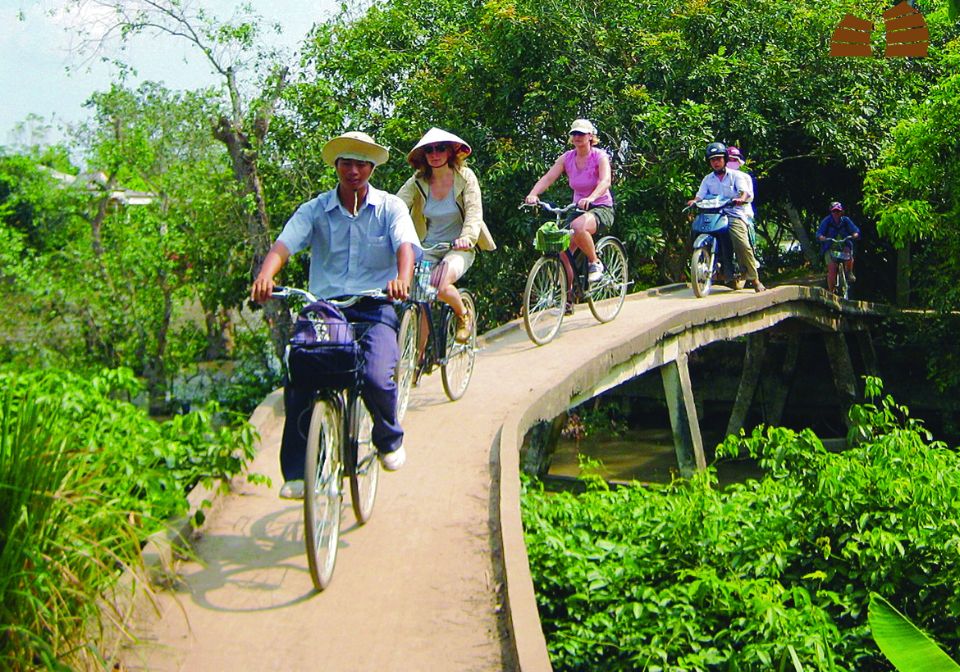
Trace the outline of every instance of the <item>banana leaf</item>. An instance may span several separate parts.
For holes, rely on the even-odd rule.
[[[949,657],[938,645],[881,596],[871,592],[868,619],[874,639],[881,651],[899,672],[960,672],[960,666]]]

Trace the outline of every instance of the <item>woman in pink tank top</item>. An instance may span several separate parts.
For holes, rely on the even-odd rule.
[[[594,282],[600,279],[604,267],[597,256],[592,236],[610,227],[613,222],[613,198],[610,191],[611,179],[610,161],[606,152],[595,147],[598,143],[596,127],[587,119],[576,119],[571,126],[570,139],[574,148],[561,155],[547,172],[537,182],[525,198],[525,203],[536,204],[540,194],[547,190],[562,174],[567,173],[569,184],[573,191],[573,200],[579,209],[572,214],[570,225],[573,232],[570,251],[581,250],[588,260],[588,281]],[[573,273],[567,255],[561,255],[568,276],[568,285],[572,285]]]

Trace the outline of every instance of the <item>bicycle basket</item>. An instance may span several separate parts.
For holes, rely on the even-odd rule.
[[[340,389],[356,385],[363,366],[362,352],[355,338],[366,325],[362,323],[350,323],[336,306],[324,301],[318,301],[303,307],[294,324],[294,332],[287,347],[285,359],[291,384],[314,389]]]
[[[830,250],[831,259],[838,261],[847,261],[852,258],[851,249],[835,244],[834,243]]]
[[[555,222],[547,222],[537,230],[534,242],[534,246],[537,251],[544,252],[561,252],[567,249],[570,245],[571,233],[569,229],[562,229],[558,228]]]

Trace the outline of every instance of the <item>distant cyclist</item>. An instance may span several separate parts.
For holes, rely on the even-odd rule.
[[[560,156],[549,170],[536,183],[524,200],[529,204],[536,204],[540,195],[550,187],[563,173],[567,174],[569,184],[573,191],[573,201],[579,209],[586,212],[572,213],[570,225],[573,232],[570,252],[580,248],[588,261],[588,282],[596,282],[602,277],[603,265],[596,253],[593,236],[601,234],[613,224],[614,214],[614,202],[610,188],[612,176],[609,157],[606,152],[595,147],[599,142],[595,126],[588,119],[576,119],[570,127],[570,140],[574,147]],[[568,255],[561,255],[567,274],[568,286],[572,286],[573,273]]]
[[[830,251],[831,243],[830,239],[839,240],[850,239],[845,241],[843,246],[845,251],[849,252],[849,257],[845,262],[848,280],[852,283],[857,281],[853,272],[854,260],[853,252],[854,248],[853,241],[860,238],[860,230],[849,217],[845,216],[843,205],[839,202],[833,202],[830,206],[830,214],[821,221],[816,234],[817,240],[821,242],[821,253],[827,266],[827,287],[830,292],[834,291],[836,283],[838,265]]]

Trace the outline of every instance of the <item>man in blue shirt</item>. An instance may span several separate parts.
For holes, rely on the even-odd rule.
[[[374,289],[384,289],[391,299],[404,299],[408,296],[415,261],[421,253],[420,244],[407,208],[398,197],[368,185],[375,167],[387,161],[389,152],[364,133],[350,131],[327,142],[321,153],[324,161],[336,169],[339,185],[298,207],[266,256],[251,290],[251,299],[260,302],[268,300],[275,286],[274,279],[291,255],[309,247],[311,255],[309,289],[316,297],[329,298],[351,295]],[[398,357],[396,312],[388,299],[365,298],[343,311],[349,321],[373,324],[359,339],[365,358],[361,394],[373,418],[372,439],[385,470],[398,470],[404,463],[403,433],[396,416],[397,390],[393,375]],[[283,498],[302,498],[306,435],[310,420],[312,391],[288,384],[285,388],[286,418],[280,452],[281,469],[285,482],[280,493]]]
[[[750,203],[753,199],[753,189],[750,177],[740,171],[727,168],[726,146],[720,142],[711,142],[706,149],[706,157],[711,167],[711,173],[704,177],[695,197],[687,202],[688,206],[705,199],[719,196],[731,199],[731,206],[724,208],[729,217],[728,228],[730,239],[740,264],[744,269],[747,280],[751,282],[756,292],[764,291],[765,287],[760,281],[758,271],[759,266],[749,237],[749,225],[753,218],[753,211]]]
[[[859,239],[860,231],[850,218],[844,215],[844,208],[840,202],[832,202],[830,208],[830,214],[821,221],[816,234],[817,240],[821,242],[821,252],[827,267],[827,285],[830,292],[834,291],[836,283],[838,264],[830,251],[831,243],[828,239],[841,240],[848,238],[843,245],[843,249],[847,254],[848,258],[844,262],[849,282],[855,282],[856,278],[853,273],[853,240]]]

